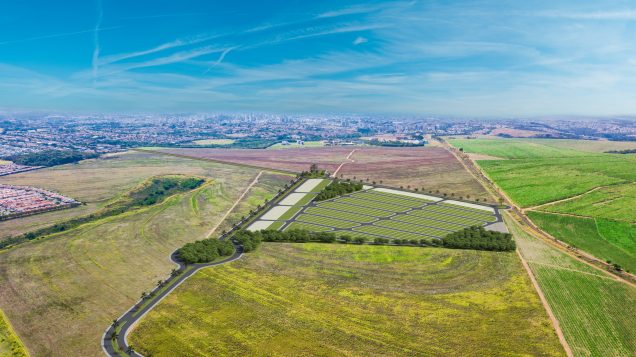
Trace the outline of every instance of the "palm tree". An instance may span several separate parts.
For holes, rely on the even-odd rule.
[[[118,319],[113,319],[111,327],[112,326],[114,328],[116,328],[119,324],[119,323]]]
[[[133,346],[128,346],[126,349],[126,353],[130,355],[131,354],[135,351],[134,350]]]
[[[142,292],[141,297],[142,300],[146,299],[148,296],[149,295],[145,292]]]

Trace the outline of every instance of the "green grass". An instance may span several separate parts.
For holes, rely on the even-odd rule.
[[[384,194],[380,194],[369,192],[363,192],[361,193],[357,193],[353,195],[355,197],[376,202],[383,202],[401,206],[412,207],[410,208],[420,207],[431,201],[422,200],[418,201],[412,200],[406,200],[399,198],[401,196],[395,195]]]
[[[371,208],[395,212],[403,212],[408,210],[409,208],[407,207],[372,201],[362,199],[347,197],[341,197],[337,199],[337,202],[342,203],[353,205],[361,207],[373,207]]]
[[[600,219],[566,216],[537,212],[529,212],[528,216],[544,230],[558,239],[590,253],[603,260],[609,260],[632,272],[636,272],[636,226],[628,223],[617,222]]]
[[[603,218],[629,222],[636,222],[636,211],[634,208],[634,202],[636,202],[636,184],[632,183],[605,187],[589,193],[577,198],[552,205],[541,207],[540,210],[550,212],[564,213]]]
[[[337,356],[348,355],[465,355],[469,350],[471,355],[529,355],[562,356],[563,352],[540,303],[514,253],[501,253],[422,248],[325,244],[299,244],[265,243],[258,251],[232,263],[200,271],[164,300],[142,320],[129,336],[131,342],[142,354],[158,356],[181,355],[220,355],[229,356],[262,355],[292,356],[305,355]]]
[[[464,210],[460,208],[446,206],[444,205],[430,205],[422,209],[425,211],[427,211],[439,213],[443,213],[451,215],[455,215],[469,218],[486,222],[496,221],[496,217],[492,213],[488,213],[484,211],[479,212],[468,210]]]
[[[170,174],[191,174],[207,177],[210,183],[191,191],[172,196],[157,204],[93,222],[39,241],[26,243],[16,248],[0,254],[0,307],[11,319],[11,323],[34,356],[94,356],[102,354],[99,342],[103,331],[110,322],[135,303],[143,291],[149,291],[159,278],[165,278],[174,266],[167,258],[170,252],[188,242],[204,238],[256,175],[258,171],[192,160],[144,154],[130,154],[107,160],[97,160],[106,168],[100,168],[91,163],[75,165],[75,170],[65,169],[65,175],[76,178],[75,192],[94,190],[93,183],[111,180],[122,182],[120,177],[127,173],[136,178],[140,171],[152,176],[159,172]],[[271,196],[289,179],[267,174],[263,176],[245,201],[250,202],[254,196],[262,197]],[[234,222],[253,207],[247,203],[239,205],[238,211],[229,218]],[[50,173],[48,169],[33,172],[43,175],[42,182]],[[219,232],[229,226],[229,222],[219,226]],[[158,170],[149,170],[154,164]]]
[[[435,220],[417,216],[409,215],[400,215],[391,218],[394,220],[401,221],[411,223],[420,224],[428,226],[441,228],[455,231],[460,230],[467,226],[467,225],[443,222]]]
[[[343,212],[331,210],[325,208],[319,207],[308,207],[303,213],[314,214],[329,217],[336,217],[340,218],[344,220],[362,223],[369,223],[378,219],[370,216],[356,214],[348,212]]]
[[[419,234],[409,232],[405,232],[378,226],[363,226],[359,227],[353,228],[354,231],[359,232],[370,234],[376,236],[393,238],[402,239],[418,239],[427,238],[427,236]]]
[[[385,221],[381,221],[374,224],[374,225],[382,227],[391,228],[414,233],[423,234],[429,235],[437,237],[443,237],[452,232],[451,231],[420,225],[411,224],[395,220],[389,220]]]
[[[19,338],[15,333],[10,325],[8,320],[4,314],[0,310],[0,356],[24,357],[28,356],[28,352],[23,344]]]
[[[530,236],[519,228],[512,220],[507,220],[509,227],[515,236],[518,248],[529,264],[550,306],[558,320],[565,337],[575,356],[634,356],[636,352],[636,289],[613,279],[604,273],[572,258],[561,252]]]
[[[290,219],[298,212],[303,208],[303,205],[296,205],[289,208],[289,209],[278,218],[278,220],[286,220]]]
[[[321,202],[316,206],[340,211],[345,212],[352,212],[358,214],[367,215],[373,217],[387,217],[392,215],[393,213],[388,211],[378,210],[372,208],[357,206],[348,205],[335,202]]]
[[[341,229],[354,227],[358,225],[357,223],[349,222],[341,219],[335,218],[330,218],[308,214],[303,214],[296,218],[298,222],[317,224],[335,228],[339,228]]]
[[[455,147],[463,147],[465,152],[480,153],[508,159],[510,160],[490,160],[480,161],[479,164],[494,181],[520,206],[528,207],[574,196],[599,186],[636,182],[636,158],[625,155],[617,155],[587,152],[568,148],[545,145],[538,141],[511,139],[484,139],[482,140],[450,140]]]
[[[484,223],[484,221],[470,218],[454,216],[443,213],[426,210],[417,210],[415,211],[408,212],[408,215],[443,221],[446,222],[465,226],[480,225]]]
[[[308,230],[316,232],[324,231],[328,231],[333,230],[330,228],[321,226],[307,223],[298,221],[291,222],[284,230],[303,229]]]

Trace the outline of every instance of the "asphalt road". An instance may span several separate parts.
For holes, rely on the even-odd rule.
[[[126,352],[129,346],[127,342],[127,336],[131,329],[144,315],[155,307],[163,298],[169,294],[184,281],[202,268],[224,264],[239,259],[243,253],[243,247],[233,243],[235,248],[235,253],[231,256],[222,260],[210,263],[193,264],[188,266],[188,270],[183,272],[186,266],[184,263],[176,259],[176,251],[171,254],[171,260],[179,265],[179,269],[182,273],[170,280],[170,286],[159,293],[155,292],[163,288],[158,287],[153,290],[155,293],[152,298],[138,301],[131,309],[126,312],[118,319],[119,323],[119,334],[117,335],[116,342],[119,347],[120,352],[116,351],[111,338],[115,329],[112,324],[105,332],[102,337],[102,347],[107,356],[130,356],[141,357],[142,355],[134,351],[127,354],[122,352]],[[139,310],[136,309],[136,306],[145,303],[147,304]]]

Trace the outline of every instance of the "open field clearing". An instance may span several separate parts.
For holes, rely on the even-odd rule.
[[[0,356],[22,357],[26,357],[28,355],[26,349],[18,337],[13,330],[7,319],[5,317],[1,310],[0,313]]]
[[[631,183],[604,187],[576,198],[551,205],[540,207],[539,210],[549,212],[564,213],[592,217],[596,217],[636,223],[636,183]]]
[[[121,179],[127,172],[136,177],[135,171],[145,172],[150,176],[159,172],[178,174],[197,174],[209,178],[210,182],[192,191],[170,197],[158,204],[89,223],[46,239],[25,244],[0,254],[0,307],[7,315],[24,342],[35,355],[76,356],[101,356],[100,339],[104,328],[138,299],[142,291],[148,291],[158,279],[165,278],[173,267],[168,254],[185,243],[205,238],[244,189],[254,178],[258,171],[184,159],[132,154],[140,164],[139,168],[129,162],[121,162],[113,168],[110,160],[99,161],[118,174],[114,179],[129,182]],[[235,219],[278,190],[284,182],[277,176],[265,175],[230,219]],[[90,185],[82,188],[83,180],[81,172],[76,172],[77,185],[73,189],[77,192],[90,192]],[[123,194],[110,186],[103,191],[109,195]],[[107,174],[96,164],[88,173]]]
[[[355,162],[344,165],[338,176],[342,174],[344,178],[351,178],[364,179],[369,178],[369,182],[382,180],[383,184],[397,187],[401,186],[421,189],[423,193],[431,192],[454,194],[458,196],[470,195],[474,198],[488,199],[488,195],[481,186],[448,151],[441,148],[430,147],[422,148],[365,148],[356,148],[355,152],[351,157]]]
[[[181,155],[189,156],[197,158],[210,159],[277,169],[287,170],[299,172],[308,170],[310,165],[315,162],[319,167],[333,172],[352,150],[351,148],[339,147],[333,147],[331,148],[295,148],[287,149],[283,156],[280,151],[272,150],[221,149],[195,148],[180,149],[170,148],[156,148],[156,150]]]
[[[400,355],[494,355],[499,353],[557,356],[563,352],[547,317],[515,254],[441,249],[377,246],[265,243],[257,251],[229,264],[200,271],[164,300],[142,320],[128,338],[142,354],[157,356],[185,355],[194,356],[223,355],[233,356],[256,355],[276,355],[283,356],[316,355],[328,356],[357,355],[391,356]]]
[[[197,145],[229,145],[234,143],[236,141],[233,139],[206,139],[202,140],[195,140],[193,143]]]
[[[490,197],[480,185],[449,152],[441,148],[388,148],[366,147],[325,147],[323,148],[288,148],[283,156],[278,151],[266,150],[189,149],[157,149],[176,154],[211,159],[300,172],[308,170],[311,163],[316,163],[321,168],[333,172],[341,163],[345,162],[338,175],[342,174],[344,178],[353,178],[379,182],[396,187],[400,186],[424,189],[423,193],[431,192],[454,194],[459,197],[470,195],[474,198],[486,199]],[[354,150],[350,158],[353,162],[345,159]]]
[[[551,308],[556,316],[567,341],[575,356],[631,356],[636,354],[636,318],[636,288],[615,280],[609,275],[578,261],[530,236],[519,228],[510,218],[506,220],[515,237],[519,250],[528,262],[542,289]]]
[[[461,201],[454,204],[445,203],[453,201],[440,200],[436,202],[416,196],[403,195],[399,190],[389,194],[386,190],[372,188],[365,191],[359,191],[323,201],[313,202],[299,210],[297,215],[282,216],[277,220],[282,223],[275,226],[269,226],[269,229],[279,229],[288,230],[299,228],[315,231],[325,231],[332,230],[357,236],[363,235],[367,238],[410,239],[429,241],[434,238],[440,239],[451,233],[473,225],[483,226],[498,221],[495,210],[489,207],[476,205],[465,206]],[[262,217],[269,217],[275,207],[264,213]]]
[[[59,166],[8,176],[0,177],[0,183],[34,186],[57,192],[87,204],[60,211],[49,212],[23,218],[0,222],[0,239],[9,236],[17,235],[72,218],[94,212],[103,207],[118,196],[129,190],[150,177],[175,173],[196,176],[212,176],[216,166],[208,164],[166,156],[135,152],[129,152],[111,155],[104,159],[98,159],[86,160],[79,163]]]
[[[603,219],[586,218],[567,216],[536,212],[529,212],[528,216],[538,225],[547,232],[558,239],[590,253],[604,261],[609,261],[620,264],[623,268],[631,272],[636,272],[636,225],[626,223],[610,221]]]
[[[528,207],[579,195],[596,187],[636,182],[636,158],[625,155],[603,154],[593,154],[568,148],[559,148],[540,144],[538,140],[533,141],[513,139],[491,139],[463,140],[449,140],[454,146],[463,148],[465,152],[475,152],[509,159],[511,160],[492,160],[480,161],[479,164],[494,182],[507,193],[512,200],[522,207]]]

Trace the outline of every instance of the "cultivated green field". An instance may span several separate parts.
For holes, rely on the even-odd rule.
[[[165,299],[141,321],[129,336],[131,343],[143,354],[157,356],[187,355],[192,356],[226,355],[231,356],[259,355],[280,356],[319,355],[323,356],[362,355],[386,356],[405,355],[530,355],[559,356],[564,354],[549,321],[515,254],[428,248],[323,244],[299,244],[265,243],[256,251],[235,262],[200,271]]]
[[[559,148],[540,144],[540,141],[534,141],[511,139],[455,139],[449,141],[456,147],[463,148],[465,152],[485,154],[508,159],[509,160],[486,160],[478,163],[494,181],[521,207],[529,207],[581,194],[599,186],[636,182],[636,158],[628,155],[604,154],[593,154],[568,148]]]
[[[565,201],[551,205],[541,207],[539,210],[548,212],[563,213],[592,217],[596,217],[635,223],[636,223],[636,183],[625,184],[605,187],[575,199]]]
[[[575,356],[632,356],[636,354],[636,313],[636,288],[617,281],[605,273],[576,260],[532,237],[519,228],[510,218],[507,222],[516,239],[518,249],[528,262],[552,309]]]
[[[538,225],[547,232],[558,239],[585,251],[593,252],[595,256],[605,261],[609,261],[620,264],[623,268],[632,272],[636,272],[636,225],[627,223],[610,221],[603,219],[585,218],[559,215],[537,212],[529,212],[528,216]]]
[[[317,202],[295,217],[293,222],[284,229],[303,228],[316,231],[334,230],[364,236],[372,239],[377,237],[388,238],[427,240],[434,238],[442,238],[452,232],[474,225],[483,225],[497,220],[495,215],[486,211],[473,208],[442,203],[432,205],[430,200],[372,190],[366,190],[338,197],[330,200]]]
[[[513,201],[523,207],[564,215],[560,216],[529,212],[529,216],[543,229],[559,239],[574,245],[604,260],[612,260],[631,270],[635,271],[636,241],[635,235],[636,209],[636,156],[596,153],[594,151],[624,149],[636,145],[636,143],[616,143],[580,141],[501,139],[480,139],[476,140],[450,140],[454,146],[464,148],[464,152],[474,152],[508,158],[504,160],[478,161],[479,165]],[[547,205],[541,205],[571,197],[573,198]]]
[[[32,182],[45,182],[50,179],[50,172],[64,172],[62,176],[75,177],[75,186],[69,181],[53,181],[51,186],[64,182],[79,195],[89,197],[97,189],[103,190],[105,196],[122,194],[109,185],[104,187],[100,182],[111,180],[122,183],[121,188],[134,186],[140,181],[157,174],[186,174],[207,177],[210,182],[197,189],[171,197],[158,204],[99,220],[36,242],[27,243],[0,254],[0,307],[5,313],[31,352],[37,356],[101,356],[100,338],[105,328],[112,320],[133,305],[142,292],[154,287],[157,280],[166,277],[174,265],[168,258],[169,253],[186,243],[206,237],[245,188],[255,177],[258,171],[218,164],[165,156],[132,153],[107,160],[96,160],[49,171],[45,170],[33,171],[32,175],[45,175],[31,178]],[[265,198],[269,198],[290,178],[264,174],[232,219],[244,214]],[[230,223],[225,223],[218,230],[226,229]]]

